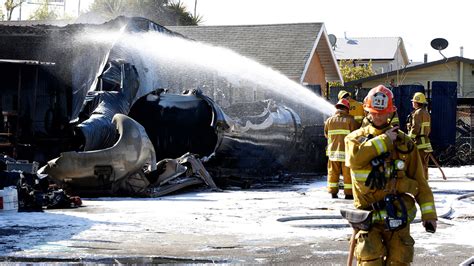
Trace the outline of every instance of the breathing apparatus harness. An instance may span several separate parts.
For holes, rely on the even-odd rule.
[[[387,212],[387,216],[384,218],[385,224],[386,229],[390,231],[395,231],[403,228],[407,225],[408,221],[407,209],[403,201],[399,195],[395,194],[389,194],[384,197],[384,201],[386,205],[385,208]],[[399,202],[400,212],[399,214],[395,205],[395,202]]]
[[[382,210],[386,210],[386,216],[382,217],[385,223],[386,230],[395,231],[404,228],[408,223],[408,218],[407,209],[403,200],[400,195],[396,193],[397,175],[398,171],[403,171],[405,167],[405,164],[403,160],[391,160],[389,165],[385,164],[392,153],[386,152],[374,158],[370,161],[372,168],[364,185],[372,189],[385,190],[388,182],[390,182],[390,186],[389,193],[385,196],[383,200],[373,203],[372,206],[374,212],[381,216]],[[399,153],[408,154],[415,147],[412,145],[406,150],[402,150],[397,147],[400,145],[394,145]],[[373,138],[373,136],[369,134],[368,139]],[[399,141],[398,135],[396,141]]]

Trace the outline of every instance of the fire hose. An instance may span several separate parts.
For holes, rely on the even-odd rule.
[[[443,180],[447,180],[446,176],[445,176],[444,172],[439,164],[435,158],[432,154],[433,153],[429,153],[429,157],[436,166],[440,171],[442,175]]]

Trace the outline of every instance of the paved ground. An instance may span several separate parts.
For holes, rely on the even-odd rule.
[[[208,192],[192,192],[155,199],[107,198],[84,200],[84,207],[76,209],[48,210],[42,213],[0,213],[0,262],[44,262],[150,263],[236,263],[344,265],[347,257],[348,241],[351,230],[343,220],[338,218],[338,208],[351,205],[351,201],[330,199],[324,190],[324,181],[320,179],[299,184],[255,190],[231,190],[220,193]],[[440,221],[438,232],[434,235],[424,232],[420,223],[412,224],[412,232],[417,243],[414,265],[456,265],[474,255],[474,245],[472,239],[473,218],[460,219],[446,220],[446,224]],[[445,183],[434,180],[432,184],[441,211],[448,206],[449,197],[453,192],[452,188],[446,195]],[[473,182],[460,177],[448,184],[462,188],[462,192],[474,190]],[[327,219],[300,220],[281,222],[277,219],[296,216],[305,217],[309,216],[326,217]]]

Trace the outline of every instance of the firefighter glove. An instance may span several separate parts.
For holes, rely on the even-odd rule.
[[[380,155],[371,160],[372,169],[367,178],[366,183],[365,181],[365,186],[370,187],[370,189],[384,189],[386,185],[387,181],[387,179],[385,176],[385,168],[384,163],[386,158],[388,157],[389,153],[384,153]]]

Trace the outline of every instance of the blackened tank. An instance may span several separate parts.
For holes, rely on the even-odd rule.
[[[176,158],[187,152],[195,153],[206,161],[205,166],[215,179],[222,177],[260,177],[274,174],[288,167],[300,141],[301,122],[299,116],[291,109],[268,100],[256,102],[235,104],[224,109],[217,105],[213,100],[196,90],[185,93],[181,95],[156,92],[147,95],[139,99],[131,108],[129,116],[143,125],[155,149],[157,160],[168,158]]]

